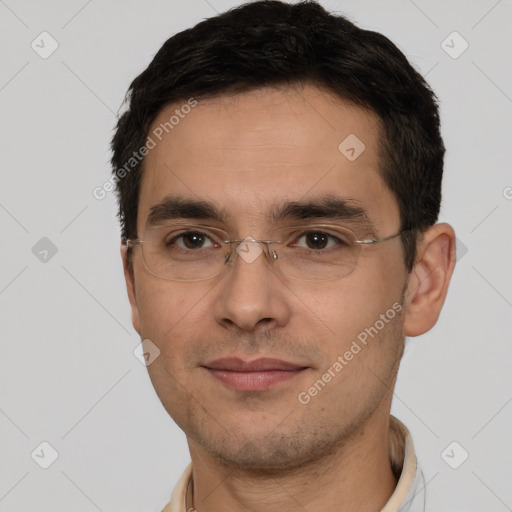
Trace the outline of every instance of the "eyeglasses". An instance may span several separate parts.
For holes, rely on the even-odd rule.
[[[362,246],[375,245],[399,237],[404,231],[383,238],[359,240],[351,230],[343,226],[326,224],[285,227],[274,230],[277,240],[256,240],[250,236],[244,239],[230,239],[228,233],[218,228],[202,225],[169,223],[153,227],[147,229],[142,239],[125,240],[128,246],[140,246],[145,267],[152,274],[166,280],[187,282],[202,281],[212,278],[226,271],[233,266],[238,255],[248,264],[254,263],[263,252],[268,264],[280,274],[292,279],[308,281],[327,281],[339,279],[348,276],[356,267]]]

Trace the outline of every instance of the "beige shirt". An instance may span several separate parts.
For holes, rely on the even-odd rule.
[[[394,473],[400,475],[395,491],[380,512],[425,512],[425,505],[424,478],[418,466],[412,440],[409,431],[399,420],[391,416],[389,440],[389,454]],[[189,464],[179,480],[172,494],[171,500],[161,512],[187,512],[185,502],[187,486],[192,474],[192,464]]]

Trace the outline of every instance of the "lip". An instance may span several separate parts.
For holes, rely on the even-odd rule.
[[[222,358],[209,362],[203,366],[213,377],[219,380],[228,387],[238,391],[264,391],[282,382],[289,380],[298,375],[307,369],[307,367],[277,359],[267,358],[261,358],[251,361],[247,361],[237,358]]]

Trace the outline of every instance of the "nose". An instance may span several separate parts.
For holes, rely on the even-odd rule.
[[[232,268],[222,281],[221,288],[215,304],[215,313],[216,321],[227,329],[242,331],[255,331],[259,329],[268,329],[284,325],[288,322],[291,313],[290,306],[289,291],[282,281],[281,277],[275,273],[269,263],[265,247],[250,237],[239,244],[231,259]]]

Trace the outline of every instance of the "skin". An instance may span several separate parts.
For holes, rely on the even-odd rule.
[[[239,258],[229,272],[207,281],[190,283],[166,281],[146,271],[139,246],[133,251],[133,273],[129,268],[126,247],[121,248],[134,327],[143,339],[151,339],[162,353],[148,368],[153,385],[166,410],[187,435],[193,466],[193,504],[198,511],[290,511],[302,508],[327,512],[345,510],[376,511],[386,503],[396,485],[386,450],[391,399],[403,348],[404,336],[416,336],[429,330],[438,319],[454,266],[454,232],[448,224],[438,224],[427,231],[419,242],[417,263],[411,275],[406,272],[400,238],[362,249],[356,270],[342,279],[324,282],[305,282],[284,278],[269,270],[264,257],[249,264]],[[345,198],[365,209],[379,238],[398,232],[400,223],[397,201],[379,176],[378,139],[380,124],[376,116],[308,84],[300,88],[264,89],[202,101],[146,156],[137,217],[138,235],[142,236],[150,209],[168,196],[212,201],[227,213],[224,222],[203,221],[226,230],[232,238],[266,239],[273,226],[267,215],[272,204],[331,195]],[[201,366],[219,357],[239,357],[245,361],[270,356],[309,368],[295,377],[262,392],[238,392],[223,385]],[[319,379],[365,328],[373,325],[394,303],[403,303],[403,310],[305,406],[296,397]],[[350,134],[356,134],[366,145],[365,151],[352,163],[338,151],[338,145]],[[174,104],[162,110],[152,126],[165,122],[180,105]]]

